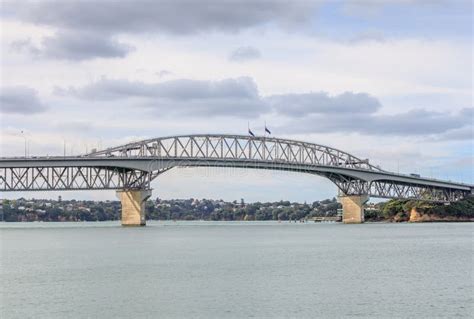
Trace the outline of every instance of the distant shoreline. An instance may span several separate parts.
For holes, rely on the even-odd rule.
[[[235,221],[299,221],[314,222],[334,220],[343,214],[342,207],[336,198],[322,200],[309,203],[300,203],[287,201],[247,203],[243,200],[229,202],[221,200],[203,199],[184,199],[164,200],[157,198],[145,202],[145,213],[147,220],[156,220],[160,221],[173,220]],[[102,201],[62,200],[60,196],[57,200],[33,199],[0,200],[0,221],[11,222],[30,222],[34,221],[51,222],[101,221],[108,221],[121,220],[121,205],[119,201]],[[474,222],[474,195],[464,199],[448,204],[408,200],[392,200],[375,204],[371,203],[366,205],[365,214],[365,222],[384,222],[389,223],[396,222]]]

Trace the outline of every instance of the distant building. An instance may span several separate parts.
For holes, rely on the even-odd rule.
[[[369,203],[365,208],[366,211],[374,211],[378,210],[376,204],[373,203]]]

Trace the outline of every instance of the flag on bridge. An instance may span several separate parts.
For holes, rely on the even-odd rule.
[[[265,132],[269,134],[270,135],[271,135],[271,131],[268,129],[266,125],[265,126]]]
[[[251,136],[255,137],[254,133],[249,129],[248,128],[248,132]]]

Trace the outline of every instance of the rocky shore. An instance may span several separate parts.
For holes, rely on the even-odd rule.
[[[416,208],[412,208],[410,212],[410,215],[408,221],[411,222],[415,223],[424,222],[474,222],[474,217],[460,216],[441,216],[434,214],[425,213],[419,212]]]

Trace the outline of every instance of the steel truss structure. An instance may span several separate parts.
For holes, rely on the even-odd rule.
[[[256,137],[233,135],[192,135],[190,136],[175,136],[145,140],[91,153],[86,156],[148,157],[163,158],[200,159],[211,159],[248,160],[273,162],[331,166],[382,171],[380,168],[370,165],[368,159],[362,160],[345,152],[326,146],[298,141],[265,137]]]
[[[75,157],[7,158],[0,159],[0,191],[70,190],[117,189],[149,189],[151,181],[162,173],[174,167],[194,167],[198,166],[252,168],[290,171],[308,173],[326,177],[337,185],[341,195],[368,195],[374,197],[412,199],[449,202],[458,200],[472,193],[474,187],[469,185],[392,173],[384,170],[348,153],[327,146],[285,139],[231,135],[192,135],[159,138],[144,140]]]
[[[149,188],[152,175],[144,171],[121,168],[89,167],[29,167],[27,168],[0,168],[0,189],[4,191],[13,190],[31,191],[48,190],[83,190],[106,189],[145,189]]]
[[[459,200],[468,196],[471,192],[464,190],[426,185],[412,184],[397,182],[386,180],[369,181],[359,180],[352,180],[340,175],[336,176],[332,175],[327,177],[338,186],[341,196],[350,196],[369,195],[370,197],[408,199],[441,202],[451,202]]]

